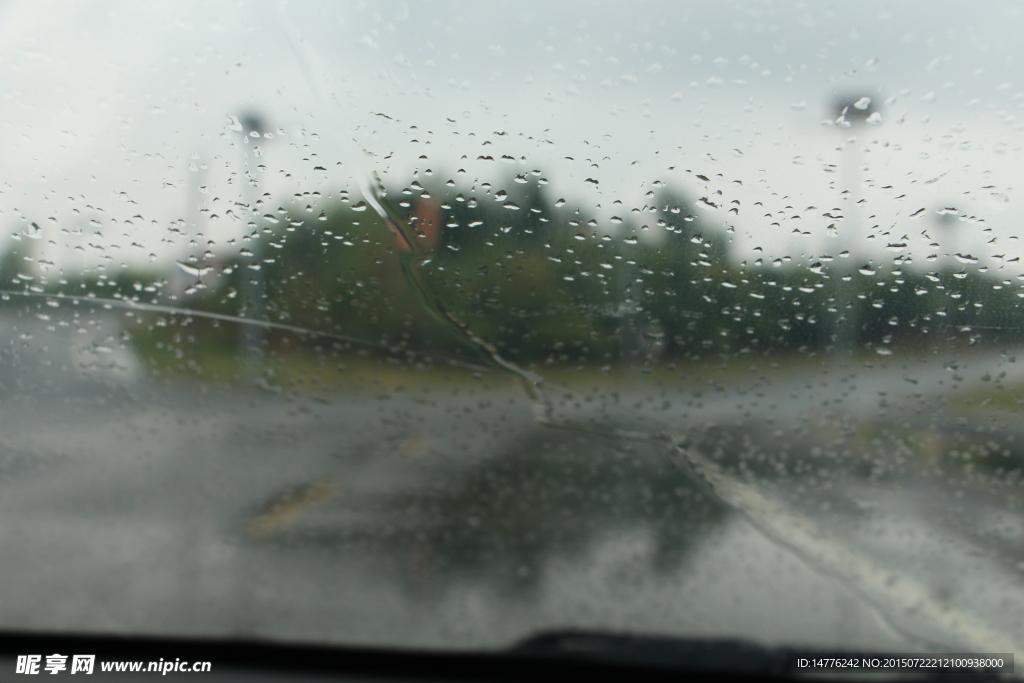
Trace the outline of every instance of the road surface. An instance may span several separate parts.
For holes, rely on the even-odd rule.
[[[554,426],[537,423],[535,407],[514,382],[495,377],[437,390],[373,388],[371,362],[365,389],[314,396],[274,389],[155,378],[121,346],[119,368],[105,369],[68,351],[75,328],[22,320],[8,325],[0,381],[0,543],[4,580],[0,587],[0,628],[263,636],[283,639],[412,645],[502,646],[536,630],[574,626],[750,638],[763,642],[866,648],[987,650],[1016,647],[1024,630],[1024,522],[1016,486],[998,471],[949,466],[959,432],[1013,445],[1013,425],[980,417],[951,418],[950,398],[973,388],[1024,380],[1024,366],[1007,350],[854,364],[849,360],[769,373],[732,374],[716,382],[647,382],[610,391],[570,393],[549,387]],[[906,446],[921,434],[935,436],[938,456]],[[118,339],[115,327],[90,340]]]

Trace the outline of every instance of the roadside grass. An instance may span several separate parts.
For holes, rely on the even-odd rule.
[[[1011,413],[1019,416],[1024,410],[1024,382],[1015,382],[1011,383],[999,382],[978,388],[960,395],[951,403],[950,408],[957,413],[976,415],[982,413]]]
[[[480,366],[464,367],[448,360],[418,356],[396,357],[363,350],[319,351],[299,346],[275,346],[263,354],[252,356],[239,352],[234,345],[195,341],[179,337],[172,344],[165,336],[144,333],[133,334],[136,350],[154,375],[172,382],[197,382],[228,386],[254,385],[269,390],[319,396],[360,391],[381,394],[405,391],[445,393],[466,390],[509,390],[520,382],[510,371]],[[572,393],[597,393],[629,389],[691,389],[741,386],[769,379],[877,367],[895,367],[916,361],[921,354],[909,354],[881,359],[874,353],[866,352],[840,356],[789,353],[785,354],[693,357],[681,360],[641,358],[582,364],[534,363],[523,368],[542,378],[545,388]]]

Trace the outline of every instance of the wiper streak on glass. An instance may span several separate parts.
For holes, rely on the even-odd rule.
[[[464,344],[478,354],[483,362],[491,368],[511,375],[519,381],[534,406],[539,421],[546,424],[552,420],[552,407],[542,388],[543,378],[503,358],[495,346],[472,332],[467,325],[452,315],[444,306],[425,281],[421,268],[425,260],[413,230],[384,197],[384,193],[372,187],[368,179],[377,175],[360,168],[354,173],[364,199],[376,212],[388,227],[396,241],[399,262],[404,279],[425,311]],[[287,0],[282,0],[279,5],[283,28],[295,56],[310,87],[322,105],[335,104],[332,108],[337,115],[343,116],[342,110],[333,94],[324,90],[320,78],[314,77],[313,64],[319,65],[321,73],[328,74],[324,61],[315,50],[304,41],[287,12]],[[359,165],[364,158],[366,152],[339,134],[335,137],[347,148],[352,159]],[[332,132],[338,127],[329,127]]]
[[[167,305],[138,302],[126,299],[80,296],[55,293],[43,293],[9,290],[0,290],[0,297],[19,297],[70,302],[74,306],[89,306],[175,315],[228,322],[338,341],[382,350],[394,353],[400,352],[392,346],[366,339],[310,328],[228,314],[217,313]],[[435,353],[422,353],[402,348],[401,353],[445,362],[450,365],[477,371],[487,371],[492,368]]]

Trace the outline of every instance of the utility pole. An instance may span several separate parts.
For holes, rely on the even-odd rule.
[[[933,317],[934,343],[938,346],[951,341],[955,344],[955,337],[949,337],[954,310],[949,298],[951,291],[954,287],[956,263],[955,256],[958,245],[956,225],[958,221],[958,215],[945,212],[945,210],[934,215],[939,234],[938,266],[935,273],[940,280],[933,285],[931,313]]]

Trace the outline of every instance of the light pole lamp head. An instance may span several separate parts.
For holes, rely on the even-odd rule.
[[[837,94],[833,100],[832,111],[836,124],[844,128],[865,123],[877,110],[871,96],[859,95]]]
[[[242,133],[247,136],[254,132],[262,136],[265,127],[265,123],[262,117],[257,113],[252,110],[243,114],[240,118],[240,122],[242,125]]]

